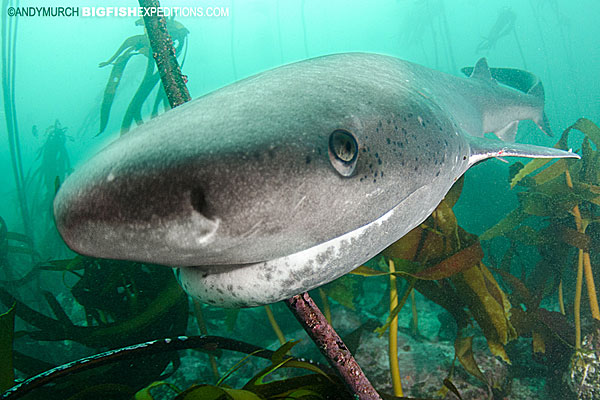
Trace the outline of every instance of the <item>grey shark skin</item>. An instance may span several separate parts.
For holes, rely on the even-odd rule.
[[[542,120],[544,99],[496,85],[485,73],[486,65],[478,64],[471,78],[455,77],[388,56],[348,52],[294,63],[247,78],[169,111],[115,141],[75,171],[61,186],[54,203],[56,225],[67,244],[78,253],[99,257],[142,261],[173,266],[184,289],[200,301],[228,307],[265,305],[327,283],[367,261],[423,221],[441,201],[453,183],[473,164],[488,157],[505,156],[542,157],[579,157],[571,152],[476,138],[487,131],[498,131],[521,119]]]

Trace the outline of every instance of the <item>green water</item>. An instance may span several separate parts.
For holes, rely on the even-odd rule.
[[[176,18],[189,32],[185,49],[179,57],[193,99],[243,78],[291,62],[327,54],[358,51],[387,54],[452,74],[486,56],[490,66],[525,69],[541,77],[546,93],[546,111],[555,137],[545,136],[532,122],[521,123],[516,142],[553,146],[564,130],[582,116],[600,123],[600,24],[600,4],[596,1],[533,0],[511,1],[456,0],[352,1],[282,0],[260,1],[238,0],[206,2],[181,0],[160,2],[165,7],[218,7],[226,15]],[[130,278],[121,271],[132,271],[126,263],[100,267],[110,271],[80,282],[82,272],[42,271],[17,284],[17,280],[55,260],[74,258],[54,229],[51,208],[56,176],[63,180],[70,171],[119,136],[122,119],[146,69],[148,59],[140,53],[131,57],[120,80],[105,131],[99,135],[100,111],[112,66],[97,67],[112,56],[127,37],[144,34],[135,17],[6,17],[8,23],[18,24],[15,48],[14,100],[10,100],[16,111],[32,243],[18,236],[1,237],[0,250],[2,288],[35,310],[53,318],[59,318],[42,294],[48,290],[76,325],[99,325],[128,320],[143,311],[163,287],[151,279],[153,268]],[[399,316],[400,369],[408,396],[434,397],[448,373],[454,357],[452,318],[439,306],[417,293],[419,335],[412,330],[411,299]],[[16,335],[15,350],[46,363],[15,360],[18,378],[97,352],[155,338],[199,333],[191,307],[189,323],[184,310],[179,318],[140,325],[121,342],[116,334],[104,345],[73,341],[54,335]],[[563,398],[560,381],[552,378],[565,372],[566,365],[541,362],[531,355],[531,337],[515,339],[508,350],[517,367],[512,369],[491,354],[481,330],[476,327],[467,333],[476,337],[474,347],[480,368],[499,383],[494,398]],[[519,205],[516,189],[511,191],[508,177],[511,163],[491,159],[467,171],[462,194],[454,209],[460,227],[473,234],[481,235]],[[329,288],[334,327],[345,337],[372,318],[378,327],[386,321],[388,278],[351,278]],[[243,310],[237,314],[210,307],[203,307],[209,333],[235,338],[273,349],[279,345],[262,308]],[[5,103],[1,113],[0,156],[0,213],[9,232],[25,234],[9,149]],[[386,334],[380,338],[366,329],[355,354],[376,388],[391,393]],[[189,353],[172,379],[182,389],[195,382],[215,383],[206,354]],[[294,350],[295,356],[317,358],[321,356],[282,303],[272,306],[287,339],[305,339]],[[510,271],[519,278],[533,272],[538,261],[552,258],[534,246],[520,245]],[[565,298],[568,322],[572,324],[576,253],[573,248],[567,253],[557,253],[556,258],[565,257]],[[167,363],[151,368],[141,363],[119,375],[137,389],[157,379]],[[455,382],[465,398],[482,398],[486,386],[457,366]],[[510,243],[502,237],[482,242],[487,265],[499,265]],[[542,308],[558,312],[557,287],[543,289]],[[228,382],[238,388],[263,365],[249,364]],[[243,356],[227,353],[216,359],[221,375]],[[72,6],[55,0],[48,2],[20,2],[20,7]],[[149,119],[158,85],[141,108],[141,117]],[[574,131],[567,145],[578,151],[584,135]],[[16,331],[41,330],[17,318]],[[88,0],[77,2],[77,7],[101,7],[103,2]],[[542,229],[548,221],[541,217],[529,223],[535,230]],[[584,292],[584,325],[589,326],[589,309]],[[58,120],[65,131],[47,130]],[[12,301],[5,296],[0,311],[5,311]],[[133,303],[140,290],[144,291],[140,306]],[[103,311],[92,311],[104,303],[112,305]],[[171,279],[159,266],[160,278]],[[563,223],[575,229],[570,216]],[[116,287],[102,291],[109,280]],[[511,288],[502,282],[501,287],[510,294]],[[135,2],[110,6],[137,6]],[[321,305],[318,291],[312,294]],[[594,245],[589,252],[594,263]],[[509,297],[515,307],[520,301]],[[87,316],[81,303],[89,307]]]

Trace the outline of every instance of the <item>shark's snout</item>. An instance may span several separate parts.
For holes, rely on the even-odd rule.
[[[199,251],[214,244],[221,222],[211,201],[206,186],[176,168],[163,171],[132,168],[113,159],[109,152],[80,168],[64,182],[54,201],[55,222],[59,232],[69,247],[80,253],[99,257],[129,259],[169,265],[179,265],[193,263],[189,258],[196,258]]]

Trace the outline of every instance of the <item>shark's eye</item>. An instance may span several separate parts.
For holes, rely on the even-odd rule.
[[[355,137],[350,132],[343,130],[335,130],[330,134],[329,141],[329,156],[332,166],[343,176],[347,177],[351,176],[355,169],[358,156],[358,144]]]

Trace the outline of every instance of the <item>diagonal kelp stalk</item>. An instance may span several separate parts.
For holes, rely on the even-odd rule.
[[[360,367],[346,346],[306,291],[289,299],[285,300],[286,304],[325,357],[333,368],[335,369],[350,392],[360,400],[381,400],[380,396],[368,380]]]
[[[11,161],[19,203],[21,215],[25,233],[27,236],[32,237],[32,230],[26,198],[25,189],[24,178],[16,113],[15,98],[16,45],[18,21],[18,17],[7,18],[8,7],[14,3],[10,0],[3,0],[2,7],[2,86],[4,109]],[[17,0],[15,5],[18,7],[19,3]]]
[[[175,54],[177,54],[173,46],[173,41],[167,29],[166,21],[164,17],[153,16],[144,15],[144,22],[152,50],[162,82],[165,91],[171,107],[172,108],[191,100],[191,97],[186,86],[187,77],[183,75]],[[139,0],[140,7],[152,7],[157,9],[161,6],[158,0]]]

